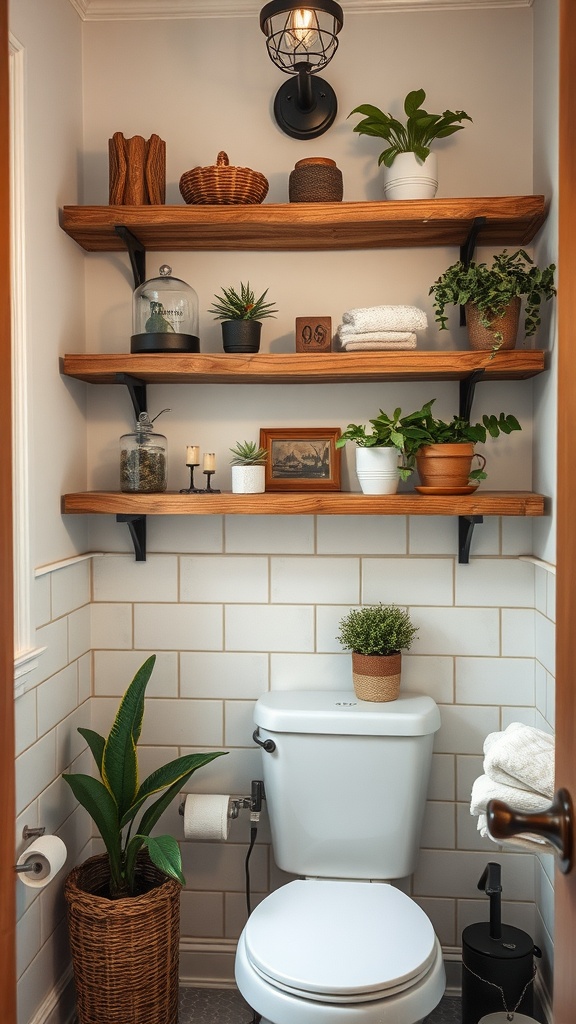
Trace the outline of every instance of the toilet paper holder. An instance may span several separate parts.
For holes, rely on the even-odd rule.
[[[14,869],[17,873],[26,872],[33,872],[38,874],[43,870],[43,866],[41,862],[36,860],[28,863],[14,865]],[[22,836],[23,840],[26,841],[45,835],[45,827],[37,827],[31,828],[25,825],[23,829]]]
[[[230,798],[228,810],[228,818],[233,819],[238,819],[240,809],[247,808],[252,808],[252,798],[245,795],[244,797]],[[179,806],[179,814],[184,817],[186,799],[184,797]]]

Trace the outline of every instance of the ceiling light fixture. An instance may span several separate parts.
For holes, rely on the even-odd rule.
[[[285,73],[296,77],[296,81],[290,80],[279,89],[274,102],[274,113],[279,127],[289,136],[299,139],[311,139],[321,135],[333,124],[337,111],[337,100],[333,88],[322,79],[313,77],[330,62],[338,46],[337,36],[343,26],[343,12],[341,6],[333,0],[318,0],[303,7],[281,0],[273,0],[263,7],[260,14],[260,27],[266,36],[268,53],[273,63]]]

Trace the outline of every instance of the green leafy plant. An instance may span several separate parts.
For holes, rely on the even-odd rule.
[[[511,254],[504,250],[493,257],[492,266],[472,261],[468,266],[460,260],[448,268],[430,288],[429,293],[434,295],[435,318],[441,329],[447,329],[446,305],[465,305],[471,301],[478,309],[482,326],[493,330],[495,350],[502,344],[502,333],[497,329],[496,321],[503,316],[511,300],[516,297],[526,296],[524,323],[525,337],[533,335],[540,324],[540,307],[543,299],[549,300],[555,295],[554,276],[556,267],[553,263],[542,269],[536,266],[528,254],[521,249]]]
[[[231,465],[265,465],[268,455],[268,449],[257,446],[256,442],[246,441],[238,442],[234,447],[229,449],[233,457],[230,461]]]
[[[404,125],[389,113],[385,113],[379,108],[370,104],[364,104],[355,108],[348,116],[358,113],[365,116],[353,129],[358,134],[383,138],[389,145],[379,156],[378,163],[390,168],[399,152],[413,152],[423,162],[430,153],[430,145],[434,140],[447,137],[463,129],[464,125],[457,123],[464,120],[473,121],[463,110],[452,111],[447,110],[440,114],[430,114],[421,106],[427,96],[422,88],[408,93],[404,102],[404,110],[407,119]]]
[[[401,408],[396,408],[391,415],[381,409],[378,416],[370,420],[372,431],[361,425],[350,424],[336,442],[336,447],[342,447],[349,439],[362,447],[387,446],[396,447],[402,455],[403,463],[399,470],[401,479],[407,480],[416,467],[415,457],[419,449],[427,444],[442,443],[486,442],[487,436],[497,438],[501,433],[506,434],[522,429],[517,419],[512,414],[484,415],[481,422],[474,424],[456,415],[448,422],[432,417],[432,408],[435,398],[416,411],[402,416]],[[482,470],[473,470],[470,479],[485,479],[487,474]]]
[[[340,631],[337,637],[343,648],[365,655],[387,655],[409,649],[418,630],[412,623],[408,612],[395,605],[386,606],[381,604],[374,606],[367,606],[360,609],[352,609],[339,623]]]
[[[272,302],[264,302],[268,289],[257,299],[249,283],[245,284],[240,282],[240,294],[234,287],[222,288],[222,294],[213,296],[217,300],[208,312],[213,313],[215,319],[224,320],[259,320],[269,317],[274,317],[277,312]]]
[[[143,781],[139,783],[137,748],[143,722],[145,691],[157,657],[153,654],[138,670],[123,697],[107,739],[90,729],[77,728],[90,747],[101,778],[80,774],[65,773],[63,777],[79,802],[91,815],[105,844],[110,866],[110,896],[114,898],[135,894],[136,888],[136,865],[138,852],[146,846],[151,861],[165,874],[184,884],[179,846],[173,836],[151,836],[150,832],[164,811],[193,773],[226,752],[197,753],[179,757],[153,772]],[[144,809],[145,802],[158,793],[163,794]],[[143,809],[139,824],[135,825],[136,814]]]

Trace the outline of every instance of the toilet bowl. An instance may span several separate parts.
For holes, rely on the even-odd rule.
[[[262,1015],[262,1024],[401,1024],[418,1024],[436,1007],[445,991],[445,976],[440,946],[428,917],[407,895],[387,883],[310,879],[293,881],[272,893],[255,909],[240,938],[236,959],[236,981],[244,999]]]

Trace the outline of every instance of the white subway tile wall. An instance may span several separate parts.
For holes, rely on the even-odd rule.
[[[105,734],[131,676],[150,653],[157,653],[141,739],[141,771],[145,775],[173,756],[204,749],[229,752],[190,778],[188,792],[248,794],[252,779],[261,777],[261,754],[252,741],[254,701],[269,689],[351,689],[350,655],[336,641],[340,618],[359,603],[394,602],[408,608],[420,632],[403,665],[403,688],[430,694],[440,706],[442,726],[437,734],[418,867],[412,879],[397,883],[413,894],[430,916],[447,951],[458,947],[463,926],[488,914],[476,886],[487,860],[497,859],[503,866],[506,920],[531,932],[548,957],[547,974],[552,954],[553,889],[550,859],[502,849],[480,836],[468,808],[472,783],[482,769],[482,745],[486,734],[519,719],[552,731],[554,702],[553,600],[547,572],[527,561],[502,556],[504,537],[516,536],[490,521],[484,555],[474,554],[469,566],[459,566],[455,557],[453,523],[442,520],[438,532],[419,520],[356,520],[352,517],[255,517],[243,516],[215,522],[174,523],[177,553],[154,543],[145,564],[125,554],[112,554],[46,574],[37,580],[38,643],[48,646],[31,688],[16,703],[18,825],[43,823],[66,839],[70,864],[100,848],[87,815],[77,806],[59,774],[72,763],[90,771],[90,756],[75,729],[86,724]],[[245,922],[245,858],[251,833],[247,813],[242,811],[226,844],[182,842],[186,887],[182,896],[182,969],[184,982],[218,984],[232,981],[234,943]],[[19,885],[20,986],[33,983],[50,930],[61,930],[63,874],[53,886],[32,896]],[[264,812],[250,866],[253,905],[288,878],[272,863],[268,822]],[[176,803],[166,811],[158,827],[183,836],[183,822]]]

